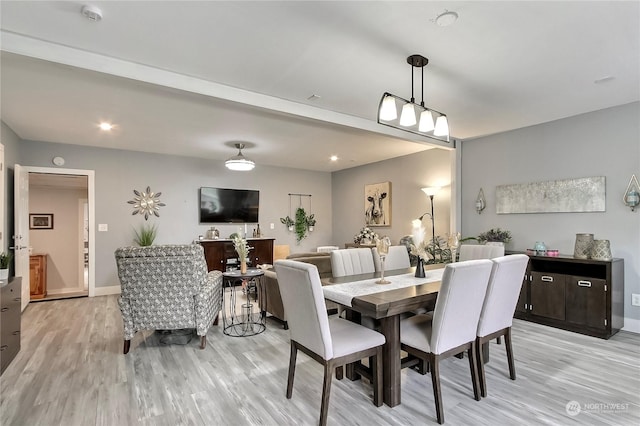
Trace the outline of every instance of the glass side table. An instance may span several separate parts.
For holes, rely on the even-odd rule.
[[[223,330],[224,334],[235,337],[243,337],[252,336],[263,332],[266,328],[265,320],[266,316],[264,309],[265,294],[263,294],[265,290],[263,281],[264,275],[264,271],[256,268],[249,268],[246,273],[242,274],[239,270],[223,272],[224,287],[223,296]],[[246,300],[239,299],[237,295],[238,292],[234,285],[238,281],[242,281],[242,286],[245,291]]]

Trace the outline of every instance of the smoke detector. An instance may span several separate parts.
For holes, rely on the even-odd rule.
[[[90,5],[84,5],[81,10],[82,15],[86,17],[88,19],[92,21],[99,22],[102,18],[102,11],[98,8],[94,6]]]

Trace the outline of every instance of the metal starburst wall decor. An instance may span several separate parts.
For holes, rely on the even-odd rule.
[[[144,215],[146,221],[152,214],[159,218],[159,212],[158,214],[159,207],[166,206],[166,204],[162,203],[159,198],[162,192],[153,193],[148,185],[145,191],[141,191],[133,190],[135,196],[133,200],[128,201],[129,204],[133,204],[134,211],[133,211],[132,215],[141,214],[139,215]]]

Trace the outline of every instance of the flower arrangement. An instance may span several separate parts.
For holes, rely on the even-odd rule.
[[[361,243],[366,240],[373,241],[377,239],[378,235],[372,230],[368,227],[363,227],[360,231],[359,233],[354,236],[354,243]]]
[[[499,228],[492,229],[488,231],[480,234],[477,238],[480,243],[491,242],[502,242],[506,244],[511,241],[511,231],[502,230]]]
[[[246,240],[239,235],[235,233],[232,237],[233,244],[241,262],[246,262],[250,249],[248,245]]]

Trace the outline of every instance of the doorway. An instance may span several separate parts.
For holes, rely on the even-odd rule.
[[[16,229],[18,222],[25,224],[17,234],[21,235],[22,247],[28,251],[21,274],[23,278],[23,299],[28,295],[28,300],[37,301],[77,297],[93,297],[95,286],[94,259],[95,235],[91,228],[94,221],[94,171],[82,170],[30,167],[22,167],[22,174],[26,175],[26,195],[16,193],[16,197],[26,198],[28,202],[22,204],[20,209],[16,209]]]

